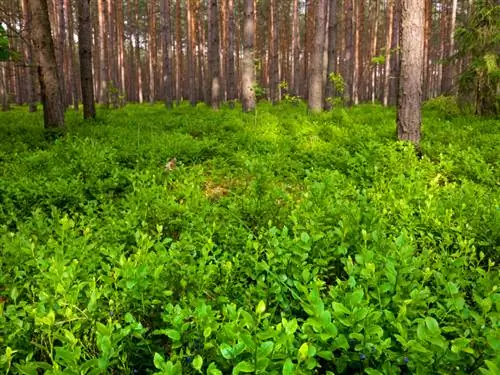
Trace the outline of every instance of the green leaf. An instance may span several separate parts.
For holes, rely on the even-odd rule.
[[[228,360],[233,358],[233,351],[231,346],[226,343],[222,343],[219,347],[219,349],[223,357]]]
[[[203,358],[199,355],[197,355],[194,359],[192,365],[193,363],[193,368],[198,371],[201,372],[201,369],[203,365]]]
[[[168,329],[164,330],[164,332],[168,337],[174,341],[180,341],[181,337],[181,335],[177,330],[171,329]]]
[[[426,327],[428,328],[429,333],[433,336],[439,336],[441,332],[437,321],[434,318],[430,317],[426,317],[425,320]]]
[[[256,312],[258,315],[262,315],[266,310],[266,305],[264,301],[262,299],[258,304],[256,308]]]
[[[241,361],[243,362],[239,362],[233,369],[232,373],[233,375],[237,375],[241,372],[247,373],[255,371],[254,370],[254,366],[250,363],[246,361]]]
[[[155,353],[154,356],[154,364],[157,369],[162,369],[165,362],[164,358],[159,353]]]
[[[303,343],[299,349],[299,357],[302,361],[303,360],[307,359],[309,350],[309,344],[307,343]]]
[[[287,358],[283,366],[282,375],[294,375],[295,373],[295,366],[290,358]]]
[[[267,342],[263,342],[260,346],[257,353],[258,357],[268,357],[272,352],[274,347],[274,343],[270,341],[265,341]]]
[[[207,371],[207,375],[222,375],[222,371],[219,370],[214,362],[212,362],[208,367]]]

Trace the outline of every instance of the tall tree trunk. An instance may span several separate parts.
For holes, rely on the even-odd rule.
[[[107,13],[106,0],[97,0],[98,10],[99,36],[98,38],[99,48],[100,72],[100,86],[99,101],[103,104],[104,108],[109,106],[108,87],[109,76],[108,75],[108,67],[109,63],[108,59],[107,34]]]
[[[176,93],[175,95],[178,105],[183,95],[183,73],[182,75],[183,67],[183,63],[182,40],[182,31],[181,27],[182,17],[181,4],[181,0],[176,0],[176,13],[175,17],[176,23],[176,40],[175,44],[176,68]]]
[[[352,105],[353,93],[353,26],[353,0],[344,0],[344,28],[345,34],[344,67],[345,95],[348,105]]]
[[[226,36],[227,38],[227,52],[226,81],[227,99],[231,108],[235,107],[234,106],[234,101],[237,97],[236,88],[235,65],[235,55],[234,57],[235,49],[235,23],[234,4],[234,0],[227,0],[227,11],[228,15]]]
[[[126,96],[126,75],[125,58],[124,35],[124,16],[123,1],[117,1],[116,15],[117,33],[117,50],[118,58],[119,80],[119,84],[121,95]]]
[[[277,17],[276,4],[276,0],[270,0],[269,5],[269,74],[269,84],[270,98],[273,104],[277,103],[279,96],[279,69],[278,52],[279,48],[278,44]]]
[[[375,11],[371,10],[374,18],[373,23],[373,30],[372,37],[371,50],[370,55],[372,59],[377,56],[378,42],[378,31],[379,13],[380,9],[379,0],[375,0]],[[371,100],[374,104],[377,96],[376,89],[376,84],[377,72],[378,64],[371,62]]]
[[[211,104],[213,109],[218,109],[220,102],[220,91],[221,87],[220,74],[220,54],[219,43],[218,0],[210,0],[209,3],[208,15],[209,27],[208,53],[210,78],[211,96]]]
[[[353,18],[355,18],[355,27],[354,54],[353,82],[352,94],[353,100],[354,105],[359,105],[360,72],[361,68],[360,63],[362,57],[361,54],[361,27],[362,23],[361,8],[360,4],[365,0],[354,0],[354,13]]]
[[[78,24],[78,36],[79,42],[78,46],[79,50],[81,87],[82,92],[83,110],[84,119],[96,118],[96,113],[94,101],[94,89],[92,67],[92,32],[90,6],[90,0],[81,0],[77,2]]]
[[[39,76],[41,88],[44,113],[44,123],[46,128],[64,128],[64,108],[60,82],[56,62],[55,52],[48,12],[47,0],[30,0],[30,7],[32,15],[33,26],[32,35],[34,44],[38,52],[39,58]]]
[[[67,69],[69,77],[68,82],[68,90],[71,94],[72,102],[74,110],[79,111],[79,93],[78,86],[77,82],[79,77],[75,60],[74,35],[74,20],[71,2],[70,0],[65,0],[65,9],[66,13],[65,16],[67,20],[68,24],[68,40]]]
[[[394,11],[393,0],[389,0],[387,4],[388,9],[388,13],[386,25],[386,40],[385,57],[384,80],[384,86],[383,93],[384,91],[383,102],[383,106],[388,106],[389,101],[390,87],[391,63],[391,51],[392,41],[393,21]]]
[[[431,16],[432,10],[432,0],[424,0],[424,44],[423,67],[423,93],[422,97],[425,101],[429,96],[429,77],[430,71],[429,72],[430,49],[430,40],[432,20]]]
[[[332,106],[332,101],[335,95],[335,89],[333,83],[330,79],[330,74],[335,73],[336,67],[336,62],[337,58],[336,47],[337,39],[336,41],[337,27],[337,0],[330,0],[329,7],[328,34],[328,56],[327,77],[327,81],[325,95],[327,100],[325,102],[325,108],[329,110]]]
[[[36,112],[37,110],[36,73],[36,63],[34,59],[32,37],[32,18],[31,13],[29,7],[29,0],[23,0],[22,3],[23,8],[24,28],[24,35],[26,46],[26,61],[28,68],[28,73],[26,76],[28,95],[29,112]]]
[[[290,70],[291,74],[290,82],[291,92],[294,95],[299,95],[299,84],[298,80],[300,73],[300,40],[299,17],[299,11],[298,0],[293,0],[292,11],[293,14],[292,19],[292,26],[291,47],[292,51],[291,66]]]
[[[187,10],[187,52],[188,64],[187,71],[188,69],[189,91],[189,97],[191,105],[194,106],[196,105],[196,96],[195,75],[194,52],[195,52],[194,33],[193,23],[192,6],[193,0],[187,0],[186,6]]]
[[[244,0],[244,29],[243,42],[244,46],[242,66],[242,99],[243,111],[248,112],[255,109],[255,98],[254,85],[255,81],[254,58],[254,37],[255,33],[254,12],[254,0]]]
[[[149,28],[148,37],[148,48],[149,56],[148,60],[149,76],[149,101],[152,105],[155,100],[155,93],[156,89],[155,84],[155,65],[157,52],[156,51],[156,0],[149,0],[148,3],[148,24]]]
[[[173,73],[171,55],[171,28],[170,5],[170,0],[161,0],[162,29],[161,30],[162,34],[161,37],[163,44],[163,78],[165,89],[164,98],[166,108],[172,108],[173,104]]]
[[[325,39],[326,0],[318,0],[316,11],[315,33],[314,38],[314,45],[311,58],[311,75],[309,87],[309,93],[308,97],[309,109],[313,112],[320,112],[323,107],[323,62]]]
[[[443,35],[443,38],[445,38],[443,54],[443,59],[444,61],[441,88],[442,94],[451,95],[454,90],[454,85],[455,65],[451,58],[454,54],[454,36],[456,20],[457,4],[457,0],[447,0],[447,13],[446,28],[447,34]]]
[[[9,102],[9,96],[7,88],[5,69],[5,65],[0,62],[0,92],[1,110],[4,112],[9,110],[10,109]]]
[[[60,74],[61,92],[64,108],[66,108],[70,103],[69,96],[66,89],[66,82],[67,72],[65,63],[66,53],[65,49],[66,31],[67,26],[65,17],[65,13],[64,9],[65,5],[64,0],[54,0],[54,5],[57,12],[57,17],[59,30],[56,36],[57,44],[56,52],[57,50],[56,60]]]
[[[402,7],[401,48],[401,72],[397,122],[398,138],[401,140],[407,140],[417,145],[420,141],[421,115],[422,86],[423,68],[423,43],[424,21],[424,0],[402,0]]]
[[[139,12],[140,10],[139,5],[139,1],[135,0],[135,41],[136,73],[137,77],[136,81],[137,87],[138,99],[139,103],[143,103],[144,99],[143,94],[143,84],[141,54],[140,41],[139,18]]]

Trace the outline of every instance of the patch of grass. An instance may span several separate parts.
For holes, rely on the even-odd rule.
[[[304,103],[260,104],[256,113],[245,114],[223,107],[218,113],[203,105],[193,108],[184,103],[168,112],[160,105],[130,105],[118,110],[98,110],[98,120],[85,124],[78,113],[67,111],[68,134],[54,140],[45,138],[40,113],[30,114],[22,107],[0,116],[0,371],[16,374],[52,373],[85,374],[111,373],[212,374],[247,372],[297,374],[320,373],[496,373],[499,359],[499,291],[498,254],[500,211],[498,188],[499,131],[497,121],[453,114],[446,103],[426,106],[421,156],[410,145],[395,141],[395,110],[369,104],[310,116]],[[175,156],[176,168],[165,173],[164,164]]]

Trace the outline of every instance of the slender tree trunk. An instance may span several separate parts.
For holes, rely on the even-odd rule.
[[[294,96],[299,94],[299,84],[298,80],[300,73],[300,40],[299,17],[299,13],[298,0],[293,0],[292,11],[293,14],[292,19],[292,30],[291,45],[292,53],[291,66],[290,70],[291,74],[290,82],[291,92]]]
[[[173,104],[173,73],[171,55],[171,29],[170,6],[170,0],[161,0],[162,29],[161,30],[162,34],[161,37],[163,44],[163,78],[165,89],[164,98],[166,108],[172,108]]]
[[[234,106],[234,101],[237,97],[236,88],[235,65],[235,45],[234,47],[235,39],[235,23],[234,4],[234,0],[227,0],[227,8],[228,16],[226,38],[227,36],[227,60],[226,73],[227,77],[226,82],[227,86],[227,98],[229,102],[230,107],[233,108]]]
[[[79,76],[76,61],[75,55],[74,34],[74,20],[71,2],[70,0],[65,0],[66,19],[68,20],[68,52],[67,56],[68,66],[68,72],[69,76],[68,83],[68,92],[70,92],[73,100],[72,104],[75,111],[79,111],[79,103],[80,99],[78,85]]]
[[[424,0],[402,0],[402,7],[401,48],[401,72],[398,112],[398,138],[401,140],[407,140],[417,145],[420,141],[421,115],[422,84],[423,70],[423,43],[424,21]]]
[[[254,0],[244,0],[244,27],[243,42],[244,46],[242,66],[242,97],[243,111],[248,112],[255,109],[255,96],[254,87],[255,79],[254,60],[253,62],[254,54],[254,36],[255,32],[254,13]]]
[[[372,10],[373,16],[374,14],[372,40],[370,57],[372,58],[376,57],[377,53],[378,45],[378,31],[379,13],[380,9],[379,0],[375,0],[375,11]],[[376,80],[377,70],[378,64],[371,63],[371,100],[374,104],[377,96],[376,93]]]
[[[276,5],[276,0],[270,0],[269,7],[269,67],[269,78],[270,98],[273,104],[277,103],[279,96],[279,68],[278,53],[279,49],[278,42],[277,18]]]
[[[384,80],[384,86],[383,93],[384,91],[383,102],[383,106],[388,106],[389,101],[390,87],[391,53],[392,40],[393,22],[393,17],[394,13],[393,2],[395,0],[389,0],[387,4],[388,10],[388,14],[386,26],[386,40],[385,57]]]
[[[344,0],[344,22],[345,34],[344,67],[345,95],[348,105],[352,105],[353,93],[353,24],[353,0]]]
[[[430,44],[430,35],[432,22],[431,15],[432,0],[424,0],[424,10],[425,14],[424,25],[424,40],[423,75],[423,100],[426,100],[429,96],[429,74]]]
[[[175,15],[176,22],[176,41],[175,45],[176,67],[176,98],[178,106],[183,96],[182,90],[183,86],[183,73],[182,75],[183,67],[182,39],[182,34],[181,23],[182,19],[181,4],[181,0],[176,0],[176,17]]]
[[[148,37],[148,48],[149,56],[148,60],[149,76],[149,101],[152,105],[155,100],[155,93],[156,89],[155,84],[155,65],[157,52],[156,51],[156,0],[149,0],[148,3],[148,24],[149,28]]]
[[[36,73],[36,63],[34,59],[32,37],[32,18],[31,13],[29,7],[29,0],[23,0],[22,3],[23,8],[24,28],[24,35],[26,46],[26,61],[28,68],[28,73],[26,77],[28,96],[29,112],[36,112],[37,110]]]
[[[125,57],[124,34],[124,16],[123,1],[117,1],[116,15],[117,21],[117,45],[118,63],[118,67],[120,75],[119,84],[121,95],[126,95],[126,76]]]
[[[363,0],[359,1],[354,0],[354,13],[353,18],[355,18],[355,30],[354,37],[355,35],[354,48],[354,57],[353,80],[353,86],[352,91],[353,103],[358,106],[359,102],[360,70],[361,50],[361,27],[362,21],[360,5]]]
[[[138,99],[139,103],[143,103],[144,99],[143,94],[143,84],[141,54],[140,41],[139,18],[139,12],[140,10],[139,5],[139,1],[135,0],[135,29],[136,27],[135,34],[135,46],[136,68],[136,73],[137,77],[136,81],[137,87]]]
[[[108,48],[107,45],[107,22],[106,18],[107,13],[106,0],[97,0],[98,8],[99,35],[98,39],[99,43],[100,77],[100,86],[99,101],[103,104],[104,108],[109,106],[108,88],[109,75],[108,77],[108,65],[109,63],[107,53]]]
[[[320,112],[323,107],[323,62],[325,39],[325,26],[326,10],[325,8],[326,0],[318,0],[316,11],[316,17],[314,41],[314,45],[311,58],[311,74],[308,99],[309,109],[313,112]]]
[[[209,71],[211,94],[211,102],[212,108],[216,110],[219,108],[220,100],[220,91],[221,87],[220,76],[220,54],[219,43],[218,0],[209,0],[208,19],[209,25],[208,34],[208,44]]]
[[[79,50],[81,87],[82,92],[83,110],[84,119],[96,118],[96,114],[94,100],[94,89],[92,67],[92,42],[90,4],[90,0],[81,0],[77,2],[78,24],[78,34],[79,42],[78,46]]]
[[[453,93],[454,89],[455,64],[452,60],[452,56],[454,55],[454,36],[456,20],[457,4],[457,0],[447,0],[447,13],[448,15],[446,23],[448,34],[442,35],[445,40],[443,53],[444,61],[441,88],[442,94],[449,95]]]
[[[44,123],[46,128],[64,128],[64,112],[63,99],[61,93],[61,87],[57,69],[55,52],[48,12],[47,0],[30,0],[30,7],[32,15],[33,26],[32,35],[34,44],[38,52],[39,58],[39,76],[41,88],[44,113]]]
[[[10,109],[9,102],[9,98],[6,81],[5,66],[0,61],[0,92],[1,110],[4,112],[9,110]]]
[[[328,56],[327,79],[326,90],[325,95],[327,100],[325,102],[325,109],[331,109],[332,105],[332,101],[335,95],[335,89],[333,83],[330,79],[330,74],[335,73],[337,56],[336,50],[337,18],[337,0],[330,0],[329,9],[328,32]]]
[[[192,1],[194,0],[187,0],[186,6],[187,8],[187,46],[188,64],[187,71],[188,69],[189,91],[189,97],[191,105],[194,106],[196,105],[196,92],[195,81],[194,46],[194,38],[193,34],[194,30],[193,28]]]

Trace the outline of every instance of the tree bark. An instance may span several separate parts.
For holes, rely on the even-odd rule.
[[[299,95],[299,84],[298,79],[300,75],[300,38],[299,17],[298,0],[293,0],[292,11],[293,14],[292,19],[292,36],[291,47],[292,51],[291,68],[291,77],[290,81],[291,93],[294,95]]]
[[[96,113],[94,99],[94,88],[92,66],[92,32],[90,6],[90,0],[81,0],[77,2],[78,21],[78,27],[80,70],[80,74],[83,108],[83,113],[84,119],[96,118]]]
[[[323,107],[323,60],[325,40],[325,20],[326,16],[325,8],[326,0],[318,0],[316,11],[315,33],[314,38],[314,44],[311,59],[311,73],[308,98],[309,108],[312,112],[320,112]]]
[[[255,96],[254,87],[255,79],[254,60],[253,62],[254,54],[254,37],[255,33],[254,12],[254,0],[244,0],[244,29],[243,42],[244,46],[242,66],[242,107],[244,112],[248,112],[255,109]]]
[[[108,75],[108,66],[109,62],[107,57],[107,24],[106,15],[107,13],[106,0],[97,0],[98,10],[98,20],[99,28],[98,41],[99,49],[100,71],[100,84],[99,101],[103,104],[104,108],[109,106],[108,87],[109,76]]]
[[[326,99],[333,99],[335,95],[335,91],[333,83],[330,79],[330,74],[335,73],[337,56],[336,50],[337,18],[337,0],[330,0],[329,9],[328,32],[328,55],[327,78],[326,91],[325,93]],[[329,109],[333,106],[330,100],[325,100],[325,108]]]
[[[30,7],[32,15],[33,25],[32,35],[34,44],[39,56],[39,78],[41,87],[43,108],[44,112],[44,120],[45,128],[62,128],[65,126],[64,119],[64,107],[60,84],[60,80],[57,69],[55,52],[48,12],[47,0],[30,0]]]
[[[348,106],[352,104],[353,94],[353,25],[353,0],[344,0],[344,24],[345,38],[344,61],[344,72],[343,76],[345,83],[345,95]]]
[[[194,54],[195,48],[194,37],[193,33],[194,33],[192,8],[192,4],[193,0],[187,0],[186,6],[187,10],[187,52],[188,64],[187,68],[188,72],[189,92],[189,97],[191,105],[194,106],[196,105],[196,97],[195,74],[195,63]]]
[[[23,8],[24,28],[24,35],[26,46],[26,63],[28,67],[28,73],[26,77],[27,88],[28,94],[28,98],[29,112],[36,112],[37,110],[36,76],[37,72],[36,65],[36,61],[34,61],[33,47],[32,38],[32,16],[29,7],[29,0],[23,0],[22,3]]]
[[[276,0],[270,0],[269,5],[269,52],[268,50],[269,58],[269,88],[270,98],[273,104],[276,104],[279,99],[279,69],[278,52],[279,48],[278,43],[277,19],[276,4]]]
[[[423,68],[423,42],[424,20],[424,0],[402,0],[402,7],[401,48],[401,74],[399,90],[398,111],[397,121],[398,123],[397,131],[399,140],[406,140],[418,145],[420,141],[421,115],[422,86]]]
[[[155,67],[157,53],[156,50],[156,0],[150,0],[147,2],[148,6],[148,24],[149,28],[148,33],[148,52],[149,84],[149,101],[152,105],[155,100],[155,93],[156,89],[155,80]]]
[[[379,4],[379,0],[375,0],[375,11],[372,10],[374,18],[373,23],[373,31],[372,38],[371,51],[370,55],[372,59],[377,56],[378,41],[378,32],[379,14],[380,8]],[[375,64],[370,61],[371,71],[371,100],[374,104],[377,96],[376,89],[376,84],[377,72],[378,64]]]
[[[170,6],[170,0],[161,0],[161,8],[162,22],[161,37],[163,44],[163,79],[165,87],[164,98],[165,106],[168,108],[172,108],[173,104],[173,73],[171,55],[171,29]]]
[[[390,87],[391,53],[392,38],[393,24],[393,16],[394,12],[393,1],[395,0],[390,0],[387,4],[388,10],[388,14],[386,26],[386,40],[385,57],[384,80],[384,86],[383,93],[384,91],[383,102],[383,106],[388,106],[389,100]]]
[[[220,103],[220,91],[221,87],[220,72],[220,54],[219,43],[218,0],[210,0],[208,12],[209,30],[208,50],[211,96],[211,105],[213,109],[218,110]]]
[[[227,56],[226,77],[226,81],[227,99],[231,108],[235,107],[234,106],[234,101],[237,97],[236,90],[235,63],[235,58],[234,54],[235,50],[235,23],[234,4],[234,0],[227,0],[227,11],[228,15],[226,36],[227,38]]]

